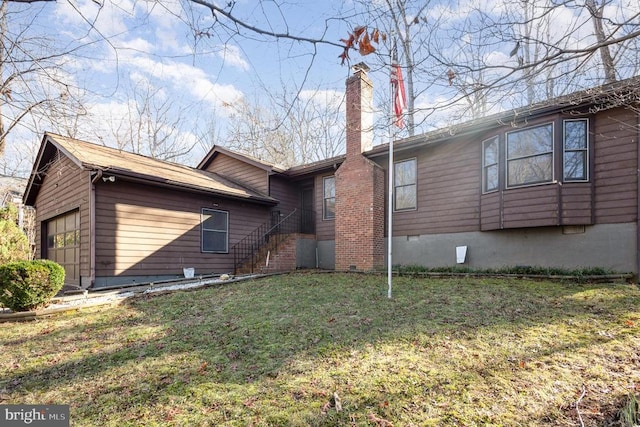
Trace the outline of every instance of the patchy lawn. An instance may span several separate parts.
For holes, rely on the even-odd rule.
[[[630,395],[640,395],[640,290],[633,284],[580,284],[498,279],[430,279],[394,278],[394,299],[386,299],[386,277],[351,274],[291,274],[185,292],[138,298],[112,308],[95,308],[30,322],[0,325],[0,403],[70,404],[72,426],[222,426],[270,425],[443,426],[579,426],[617,425],[618,412]]]

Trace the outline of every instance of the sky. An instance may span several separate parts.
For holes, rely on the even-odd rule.
[[[320,99],[332,101],[342,96],[349,67],[340,64],[338,47],[318,45],[257,37],[249,32],[244,32],[248,37],[234,35],[213,21],[210,11],[202,6],[185,1],[172,0],[159,2],[131,0],[104,0],[102,5],[92,0],[42,2],[25,5],[8,4],[16,10],[24,11],[21,20],[29,25],[25,31],[50,38],[59,50],[76,48],[63,67],[64,78],[83,100],[88,113],[80,119],[78,135],[89,141],[113,145],[113,129],[132,107],[131,94],[134,88],[151,87],[158,104],[170,103],[172,113],[182,117],[181,138],[191,141],[201,137],[213,124],[220,133],[233,107],[242,98],[259,99],[272,89],[294,91],[302,87],[301,98],[313,93]],[[260,9],[254,0],[238,0],[233,12],[257,26],[312,38],[326,38],[337,43],[349,30],[343,22],[335,20],[325,26],[325,17],[340,14],[346,2],[298,0],[279,8]],[[36,133],[29,124],[8,141],[8,154],[29,149],[27,141],[38,144],[45,129],[42,125]],[[195,145],[192,155],[182,160],[193,165],[206,153],[206,147]],[[194,21],[200,28],[191,28]],[[272,6],[273,2],[265,2],[265,6]],[[193,36],[196,31],[202,34],[198,37]]]
[[[56,2],[8,3],[11,12],[21,12],[10,22],[14,31],[47,38],[53,50],[74,52],[62,58],[59,80],[65,82],[71,96],[81,98],[86,109],[76,122],[63,124],[76,130],[76,137],[112,146],[118,132],[122,133],[124,117],[141,105],[132,98],[133,91],[150,90],[156,108],[163,110],[166,127],[180,123],[178,139],[193,147],[189,155],[179,160],[195,166],[211,145],[222,138],[234,107],[241,99],[260,100],[275,92],[300,93],[301,98],[314,96],[316,101],[340,108],[349,67],[340,63],[340,46],[315,44],[263,37],[249,31],[237,34],[222,17],[217,22],[208,9],[187,0],[61,0]],[[260,28],[338,43],[357,25],[368,24],[350,0],[310,0],[278,1],[236,0],[232,10],[234,15]],[[37,123],[31,119],[13,133],[7,143],[6,158],[16,158],[20,164],[14,168],[22,175],[29,174],[33,157],[45,130],[56,131],[60,123]],[[497,14],[504,8],[504,2],[497,0],[433,0],[424,12],[426,19],[446,19],[452,29],[474,10],[477,3]],[[448,102],[453,93],[444,76],[438,83],[428,88],[416,99],[416,106],[427,109]],[[503,43],[485,47],[481,54],[487,63],[496,65],[512,63],[517,59],[508,55],[514,43]],[[375,67],[369,73],[379,105],[388,97],[389,70]],[[551,31],[561,31],[576,24],[582,11],[575,7],[556,14]],[[588,44],[591,30],[587,24],[576,30],[572,46]],[[613,0],[612,5],[633,14],[640,8],[634,0]],[[446,45],[441,48],[454,55],[465,55],[465,39],[458,44]],[[444,113],[431,118],[431,126],[438,127],[448,124]],[[353,52],[351,62],[374,62]],[[379,135],[374,144],[387,142],[385,135]],[[211,132],[212,127],[215,133],[201,144],[204,136]],[[496,104],[494,108],[509,108],[508,104]],[[340,15],[347,20],[332,19]]]

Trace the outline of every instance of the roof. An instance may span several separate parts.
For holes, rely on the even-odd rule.
[[[346,155],[341,155],[318,161],[292,167],[286,170],[285,174],[293,178],[303,177],[309,174],[313,174],[328,170],[336,169],[346,160]]]
[[[244,162],[271,173],[281,173],[285,171],[285,167],[261,160],[247,154],[236,152],[223,147],[214,145],[197,167],[199,169],[206,169],[208,166],[218,154],[223,154]]]
[[[88,142],[51,133],[45,133],[40,149],[25,191],[24,199],[26,204],[33,204],[43,178],[43,173],[48,166],[48,162],[58,150],[83,170],[94,171],[118,177],[124,180],[142,182],[146,184],[194,192],[211,194],[263,204],[277,204],[277,200],[217,174],[178,164],[155,159],[149,157],[95,144]]]
[[[469,135],[502,127],[506,125],[519,123],[549,114],[565,112],[572,112],[583,109],[590,113],[622,106],[640,103],[640,75],[628,79],[576,92],[523,107],[483,117],[400,140],[394,142],[394,151],[398,151],[415,148],[423,145],[441,143],[463,135]],[[389,144],[385,143],[376,146],[363,154],[369,157],[376,157],[388,154]]]

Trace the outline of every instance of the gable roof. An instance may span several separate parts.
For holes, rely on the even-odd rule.
[[[281,173],[285,171],[285,167],[263,161],[246,154],[233,151],[220,146],[214,145],[200,163],[198,164],[197,169],[206,169],[211,163],[217,155],[222,154],[226,155],[240,161],[264,170],[270,173]]]
[[[33,204],[43,180],[49,162],[58,151],[65,155],[81,169],[112,175],[128,181],[140,182],[150,185],[194,192],[210,194],[257,203],[272,205],[277,204],[277,200],[216,174],[178,164],[160,160],[51,133],[45,133],[39,152],[28,182],[24,197],[25,204]]]

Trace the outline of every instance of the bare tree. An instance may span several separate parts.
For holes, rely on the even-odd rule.
[[[361,2],[366,14],[357,17],[363,25],[380,27],[402,46],[402,62],[407,84],[408,112],[416,126],[429,127],[428,119],[446,109],[450,121],[478,117],[501,108],[522,106],[595,85],[634,75],[638,69],[639,12],[637,8],[628,8],[611,0],[556,1],[546,0],[512,0],[500,3],[472,1],[455,4],[430,3],[407,0],[385,0],[385,2]],[[385,54],[377,56],[379,67],[388,64]],[[439,100],[429,99],[426,91],[439,94]],[[422,98],[420,109],[415,105]]]
[[[313,162],[335,156],[344,152],[344,123],[343,95],[319,90],[297,91],[284,88],[280,94],[272,95],[261,101],[257,99],[250,102],[245,99],[227,107],[230,111],[230,125],[221,145],[239,151],[266,162],[286,167]]]
[[[67,45],[60,50],[53,35],[47,36],[33,32],[30,25],[42,10],[36,7],[26,7],[3,0],[0,4],[0,165],[4,173],[19,174],[25,172],[16,167],[24,161],[31,162],[32,158],[4,159],[8,137],[17,132],[27,129],[35,133],[39,130],[42,123],[46,121],[48,129],[58,130],[53,124],[61,123],[82,113],[82,93],[73,86],[72,79],[63,71],[66,63],[72,62],[80,46],[76,45]],[[28,149],[24,149],[16,150],[21,154],[29,153]]]
[[[603,69],[605,76],[605,83],[610,83],[616,81],[616,72],[613,58],[611,54],[610,47],[607,43],[608,35],[605,33],[604,22],[605,17],[603,11],[607,3],[608,2],[604,0],[597,4],[596,0],[586,0],[585,5],[591,16],[594,28],[594,32],[597,42],[601,46],[599,49]]]
[[[167,161],[176,161],[183,160],[198,143],[197,138],[185,129],[186,117],[192,115],[190,110],[197,108],[193,106],[180,106],[172,99],[168,98],[162,89],[152,86],[148,81],[142,81],[135,84],[130,91],[130,98],[124,103],[125,109],[122,115],[118,113],[108,118],[106,133],[111,135],[106,138],[102,138],[105,145],[114,145],[120,149]]]

